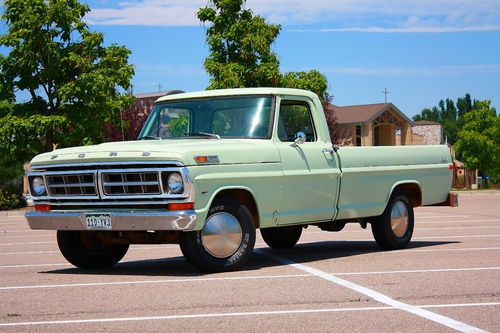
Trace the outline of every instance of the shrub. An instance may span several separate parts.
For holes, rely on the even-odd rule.
[[[23,168],[21,163],[17,163],[14,161],[8,161],[0,157],[0,210],[11,209],[26,205],[25,202],[21,195],[23,191]]]
[[[0,210],[11,209],[18,207],[21,203],[21,199],[20,201],[19,195],[0,189]]]

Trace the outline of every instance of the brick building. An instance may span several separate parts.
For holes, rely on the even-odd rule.
[[[392,103],[380,103],[373,104],[346,106],[332,106],[338,121],[342,137],[348,145],[357,146],[379,146],[402,145],[442,144],[442,126],[438,123],[425,121],[415,122],[412,121]]]

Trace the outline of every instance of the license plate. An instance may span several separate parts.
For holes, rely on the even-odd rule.
[[[90,230],[112,230],[111,214],[107,213],[89,213],[85,214],[85,224],[87,229]]]

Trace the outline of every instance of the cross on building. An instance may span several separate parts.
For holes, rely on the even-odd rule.
[[[162,87],[161,83],[158,83],[157,88],[158,86],[158,91],[160,92]]]
[[[387,88],[384,88],[384,91],[382,92],[385,96],[385,103],[387,103],[387,95],[389,94],[389,90],[388,92]]]

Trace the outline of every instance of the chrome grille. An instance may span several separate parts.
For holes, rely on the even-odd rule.
[[[144,195],[146,194],[157,195],[162,194],[159,173],[155,171],[144,171],[140,172],[135,171],[131,172],[102,172],[102,187],[105,195],[109,196],[130,195]]]
[[[97,206],[101,207],[108,206],[123,206],[136,205],[142,207],[146,205],[161,205],[172,200],[189,200],[194,201],[194,188],[186,168],[172,162],[152,163],[154,162],[129,163],[123,162],[107,163],[102,162],[95,165],[90,163],[82,164],[37,166],[27,173],[31,193],[31,185],[35,177],[40,177],[44,179],[47,190],[45,194],[38,196],[31,194],[34,200],[60,206]],[[168,177],[173,172],[181,174],[184,181],[184,191],[178,194],[171,193],[165,187]]]
[[[70,174],[48,175],[46,177],[47,186],[49,195],[54,196],[93,196],[97,195],[95,180],[95,173],[83,173],[81,174]]]

